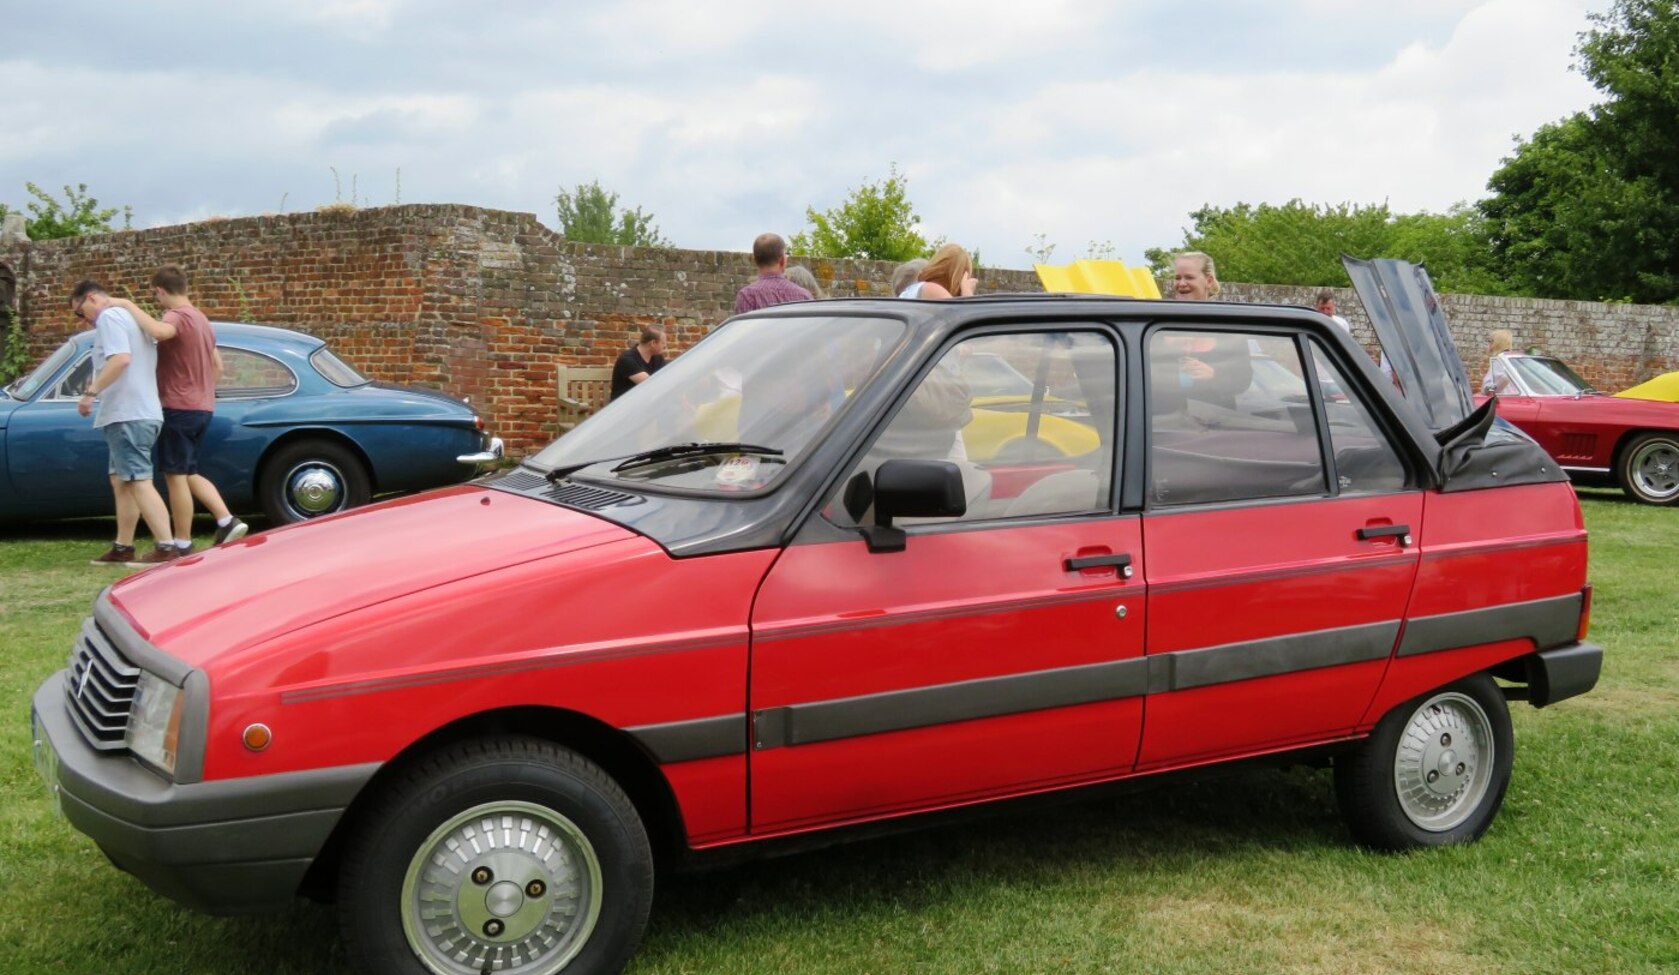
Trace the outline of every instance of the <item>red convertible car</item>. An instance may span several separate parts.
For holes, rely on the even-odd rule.
[[[1497,413],[1531,435],[1567,471],[1582,483],[1616,481],[1629,496],[1646,504],[1665,505],[1679,503],[1679,404],[1601,394],[1558,359],[1548,356],[1505,353],[1492,359],[1488,377],[1498,400]]]
[[[1543,708],[1593,688],[1604,651],[1586,640],[1591,594],[1582,512],[1564,474],[1532,440],[1471,403],[1471,390],[1420,269],[1389,262],[1355,268],[1362,292],[1379,291],[1384,347],[1413,336],[1398,360],[1407,400],[1332,321],[1307,308],[1049,295],[795,303],[737,317],[512,472],[264,533],[127,578],[102,592],[61,670],[33,696],[34,758],[61,812],[116,863],[164,895],[212,913],[283,909],[298,893],[335,901],[349,955],[368,972],[604,975],[621,970],[639,943],[665,870],[808,844],[1009,798],[1046,797],[1235,760],[1328,764],[1351,838],[1379,850],[1415,850],[1473,841],[1492,826],[1514,772],[1511,700]],[[1075,410],[1097,445],[1075,457],[1034,450],[985,457],[963,441],[978,399],[960,364],[997,354],[1032,384],[1016,403],[1025,438]]]

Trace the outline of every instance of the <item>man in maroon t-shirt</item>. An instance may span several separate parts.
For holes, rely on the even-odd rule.
[[[216,384],[223,367],[210,321],[188,301],[185,274],[178,266],[170,265],[160,268],[152,278],[156,299],[165,312],[161,323],[127,300],[115,301],[129,310],[147,333],[158,342],[157,385],[163,413],[163,426],[156,445],[157,466],[165,475],[176,543],[184,551],[191,551],[191,525],[195,498],[216,518],[215,545],[243,537],[249,526],[231,514],[213,483],[198,473],[198,456],[214,410]]]
[[[738,290],[733,313],[738,314],[788,302],[812,300],[810,292],[788,280],[783,273],[787,266],[786,241],[775,233],[765,233],[756,238],[753,245],[753,258],[758,271],[758,278]]]

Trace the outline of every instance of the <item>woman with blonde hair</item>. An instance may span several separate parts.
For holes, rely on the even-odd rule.
[[[977,286],[977,280],[972,273],[972,261],[965,249],[956,244],[945,244],[938,249],[920,272],[917,282],[906,289],[900,296],[904,298],[937,299],[972,296]]]
[[[817,300],[826,299],[827,295],[820,287],[814,274],[808,269],[800,265],[789,265],[783,273],[785,278],[809,292],[812,298]]]
[[[1507,367],[1501,362],[1501,357],[1513,349],[1513,333],[1507,329],[1496,329],[1489,332],[1487,349],[1488,359],[1488,367],[1481,385],[1481,393],[1489,395],[1507,388],[1510,382],[1506,372]]]
[[[1174,292],[1176,298],[1184,300],[1209,300],[1215,298],[1222,289],[1217,279],[1214,261],[1208,254],[1197,251],[1186,251],[1174,254]]]

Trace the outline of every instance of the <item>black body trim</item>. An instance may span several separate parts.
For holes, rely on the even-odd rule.
[[[1150,655],[1149,693],[1159,693],[1388,658],[1391,653],[1401,624],[1399,620],[1288,635],[1280,637]]]
[[[660,764],[665,764],[742,754],[746,752],[746,716],[743,712],[712,717],[630,727],[623,729],[652,754]]]
[[[1596,644],[1582,642],[1538,652],[1527,657],[1529,689],[1528,699],[1535,708],[1542,708],[1562,700],[1589,692],[1596,684],[1601,672],[1603,649]]]
[[[1403,657],[1522,638],[1530,639],[1541,650],[1574,642],[1578,628],[1583,596],[1577,592],[1557,597],[1411,619],[1407,622],[1397,655]]]

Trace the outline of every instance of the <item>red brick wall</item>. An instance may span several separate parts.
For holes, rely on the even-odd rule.
[[[283,325],[327,338],[340,355],[375,378],[424,385],[470,398],[516,455],[548,442],[555,418],[554,374],[559,363],[608,365],[647,322],[666,324],[679,351],[729,315],[735,291],[754,274],[746,253],[631,248],[570,243],[529,215],[457,205],[409,205],[344,212],[320,212],[222,220],[0,248],[0,261],[17,273],[19,310],[33,357],[40,358],[78,326],[67,309],[67,293],[78,279],[94,277],[118,294],[150,300],[149,276],[162,263],[177,263],[188,270],[194,299],[212,318]],[[1679,309],[1452,295],[1444,303],[1472,374],[1479,374],[1486,330],[1511,327],[1520,346],[1536,344],[1563,356],[1602,388],[1617,389],[1678,366]],[[884,293],[892,266],[881,262],[820,260],[808,263],[833,297]],[[1317,289],[1229,285],[1227,299],[1308,304]],[[984,290],[1040,290],[1030,271],[983,271]],[[1341,311],[1368,342],[1368,327],[1350,291],[1342,291]]]

